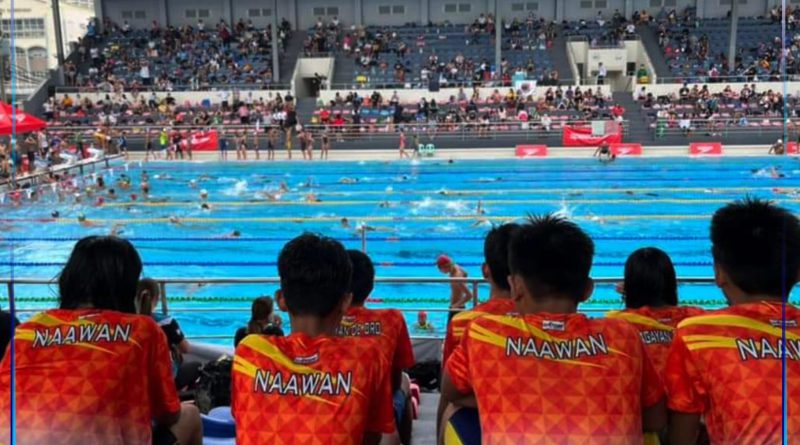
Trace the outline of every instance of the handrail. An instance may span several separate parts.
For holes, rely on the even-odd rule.
[[[658,77],[656,84],[675,84],[679,85],[685,83],[692,85],[697,84],[730,83],[747,83],[747,84],[759,82],[780,82],[787,81],[791,82],[800,81],[800,74],[777,75],[765,74],[758,74],[754,76],[750,76],[742,74],[738,75],[722,75],[712,78],[706,74],[691,74],[684,76],[680,76]]]
[[[289,90],[291,84],[285,83],[276,83],[269,82],[265,83],[217,83],[208,85],[174,84],[171,90],[161,90],[154,87],[141,87],[138,94],[148,94],[152,91],[158,94],[162,94],[180,92],[208,92],[242,90],[246,91],[259,90],[270,91],[285,90]],[[74,93],[93,93],[114,95],[115,91],[108,91],[97,87],[81,86],[59,86],[55,88],[55,94]],[[127,88],[122,92],[130,95],[131,89]]]

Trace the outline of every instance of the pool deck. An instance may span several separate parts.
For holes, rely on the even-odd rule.
[[[517,159],[514,148],[469,148],[465,149],[437,149],[434,159],[477,160]],[[351,150],[335,149],[330,152],[330,161],[360,161],[364,160],[381,161],[390,161],[398,159],[398,150]],[[538,157],[542,159],[551,158],[575,159],[582,158],[591,158],[595,151],[594,147],[581,148],[569,147],[548,147],[548,153],[546,157]],[[688,154],[688,147],[684,146],[644,146],[644,155],[636,157],[694,157]],[[724,156],[745,157],[767,156],[768,146],[724,146]],[[213,151],[197,152],[193,153],[195,161],[214,161],[219,160],[219,152]],[[130,152],[130,160],[140,161],[144,159],[145,152]],[[276,160],[285,161],[285,151],[278,149],[276,153]],[[302,156],[299,150],[293,150],[293,160],[302,161]],[[228,161],[236,161],[236,152],[228,149]],[[248,161],[255,161],[255,153],[251,149],[248,153]],[[266,151],[261,151],[261,161],[266,162]],[[319,150],[314,150],[315,162],[319,155]],[[537,159],[535,156],[527,159]]]

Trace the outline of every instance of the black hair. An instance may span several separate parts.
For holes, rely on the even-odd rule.
[[[99,309],[113,310],[128,313],[136,313],[135,300],[137,285],[142,269],[142,263],[138,253],[131,243],[126,240],[111,236],[89,236],[78,241],[58,279],[60,304],[60,309],[77,309],[81,307],[91,307]]]
[[[333,239],[309,233],[305,233],[288,242],[281,251],[278,258],[278,270],[280,277],[281,288],[289,313],[293,315],[306,315],[325,317],[333,312],[351,288],[352,264],[342,244]]]
[[[152,315],[154,310],[153,305],[153,296],[160,296],[160,288],[158,283],[151,278],[143,278],[137,283],[136,297],[140,299],[139,306],[139,314],[144,315]],[[142,293],[146,291],[148,292],[148,297],[144,299],[141,299]]]
[[[362,305],[371,293],[374,287],[375,270],[372,262],[369,256],[358,250],[347,250],[353,268],[351,288],[352,296],[352,304],[357,305]]]
[[[267,321],[268,323],[270,317],[273,313],[273,301],[271,297],[267,296],[261,296],[254,300],[251,307],[251,317],[247,325],[247,333],[251,334],[254,333],[262,333],[261,322]]]
[[[509,223],[493,227],[488,233],[484,242],[484,260],[488,267],[492,282],[499,288],[507,291],[511,289],[508,282],[508,276],[510,275],[509,264],[509,244],[514,234],[519,230],[520,226],[514,223]]]
[[[662,306],[678,306],[676,271],[670,258],[664,251],[654,247],[645,247],[634,251],[628,258],[625,264],[624,279],[625,302],[626,308],[636,309],[645,306],[657,307]]]
[[[759,295],[787,298],[792,287],[797,283],[800,270],[800,223],[796,217],[788,211],[767,201],[754,198],[747,198],[727,205],[716,211],[712,219],[710,234],[712,245],[712,254],[716,265],[725,271],[735,285],[748,295]]]
[[[522,276],[530,293],[536,296],[547,296],[555,294],[565,295],[578,302],[582,299],[590,281],[590,273],[594,251],[594,244],[590,237],[574,223],[556,215],[531,216],[526,224],[522,224],[513,236],[509,248],[509,269],[512,275]]]

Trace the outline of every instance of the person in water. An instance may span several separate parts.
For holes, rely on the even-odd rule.
[[[616,155],[612,153],[609,144],[603,142],[596,150],[593,155],[594,157],[598,157],[599,161],[603,163],[613,162],[616,158]]]

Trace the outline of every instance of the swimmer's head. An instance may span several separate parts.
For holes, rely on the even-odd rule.
[[[56,211],[51,212],[51,217],[54,218],[59,218],[60,216],[60,212],[56,210]]]
[[[109,189],[109,193],[108,191],[109,196],[116,196],[116,193],[114,189]]]
[[[427,323],[427,319],[428,315],[426,311],[419,311],[418,314],[418,324],[421,325],[426,325]]]
[[[206,189],[202,189],[200,192],[200,196],[203,200],[204,199],[208,197],[208,191]]]
[[[437,258],[436,263],[438,269],[444,273],[449,271],[453,264],[452,260],[449,256],[445,255],[441,255]]]
[[[80,213],[79,215],[78,213],[77,220],[80,222],[85,222],[86,220],[86,215],[82,213]]]
[[[209,210],[210,208],[210,207],[207,203],[203,203],[202,205],[201,203],[201,209],[205,210]]]
[[[102,196],[101,196],[97,198],[96,205],[101,206],[104,204],[105,200]]]
[[[178,223],[179,221],[178,217],[173,215],[169,217],[169,222],[172,223]]]
[[[138,195],[134,193],[130,195],[130,199],[133,201],[136,201],[138,197]]]
[[[238,230],[234,230],[231,234],[232,237],[239,237],[241,236],[241,232]]]

